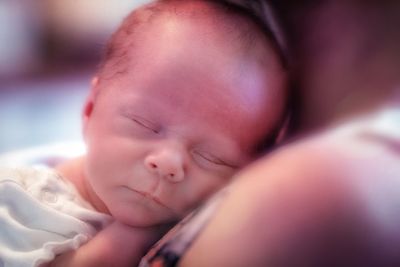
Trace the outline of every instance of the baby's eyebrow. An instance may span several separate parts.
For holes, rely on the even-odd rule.
[[[117,109],[117,113],[120,115],[130,118],[132,118],[141,113],[137,111],[138,110],[130,106],[126,105],[122,105]]]
[[[126,104],[123,104],[119,107],[118,112],[124,115],[129,116],[135,116],[139,114],[143,114],[143,110],[140,108],[138,104],[133,105],[129,103],[124,103]]]

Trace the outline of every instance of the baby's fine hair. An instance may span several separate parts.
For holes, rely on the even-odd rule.
[[[145,5],[131,12],[124,20],[117,30],[111,37],[105,49],[98,73],[99,79],[109,79],[119,74],[127,72],[130,59],[129,51],[136,45],[135,35],[140,31],[141,26],[152,23],[156,19],[163,15],[168,15],[178,16],[187,19],[196,19],[205,15],[212,18],[216,25],[225,25],[226,31],[234,37],[233,41],[239,45],[244,49],[251,49],[253,44],[257,38],[260,38],[260,34],[264,35],[271,46],[277,54],[280,60],[282,67],[286,69],[288,64],[285,53],[285,47],[281,40],[283,37],[276,33],[276,26],[265,21],[265,16],[270,16],[273,14],[263,14],[263,17],[257,15],[258,7],[254,8],[254,3],[262,3],[255,0],[250,1],[234,0],[158,0],[153,3]],[[204,10],[190,10],[190,12],[185,12],[176,8],[181,4],[188,1],[195,2],[207,2],[213,13],[207,10],[207,14],[204,14]],[[246,4],[251,2],[252,4]]]
[[[158,0],[134,10],[125,18],[119,27],[111,37],[106,47],[97,75],[100,84],[105,80],[111,80],[121,74],[127,73],[131,65],[131,52],[140,40],[140,38],[136,38],[143,29],[142,27],[150,24],[160,17],[169,15],[184,19],[199,19],[206,18],[210,21],[231,39],[226,41],[246,51],[250,51],[258,40],[264,40],[267,45],[271,47],[278,57],[280,65],[284,71],[288,72],[289,64],[284,37],[280,31],[279,24],[274,15],[271,8],[262,0]],[[263,153],[280,139],[280,134],[287,123],[291,107],[291,93],[287,99],[287,108],[280,121],[273,131],[267,135],[263,141],[256,149],[259,153]],[[201,2],[209,4],[206,10],[193,8],[188,11],[178,7],[191,2]],[[201,19],[201,24],[205,21]]]

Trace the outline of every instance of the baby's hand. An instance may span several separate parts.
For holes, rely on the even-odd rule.
[[[76,251],[74,251],[60,255],[46,267],[65,267],[69,266],[92,267],[109,267],[116,266],[120,267],[127,266],[135,266],[139,264],[141,258],[153,243],[160,237],[160,233],[157,232],[158,228],[135,228],[115,221],[99,233],[91,240]]]

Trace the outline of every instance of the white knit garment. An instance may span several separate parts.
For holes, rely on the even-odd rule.
[[[53,170],[46,168],[0,168],[0,267],[24,267],[39,266],[54,259],[55,256],[78,248],[89,240],[99,231],[111,222],[111,217],[96,211],[82,198],[72,184],[66,181]]]

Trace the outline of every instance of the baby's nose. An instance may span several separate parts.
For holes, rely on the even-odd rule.
[[[171,182],[176,183],[183,181],[185,176],[184,169],[184,156],[181,151],[174,149],[169,148],[164,150],[149,154],[145,159],[145,166],[148,171],[159,176],[160,177],[166,179]]]

